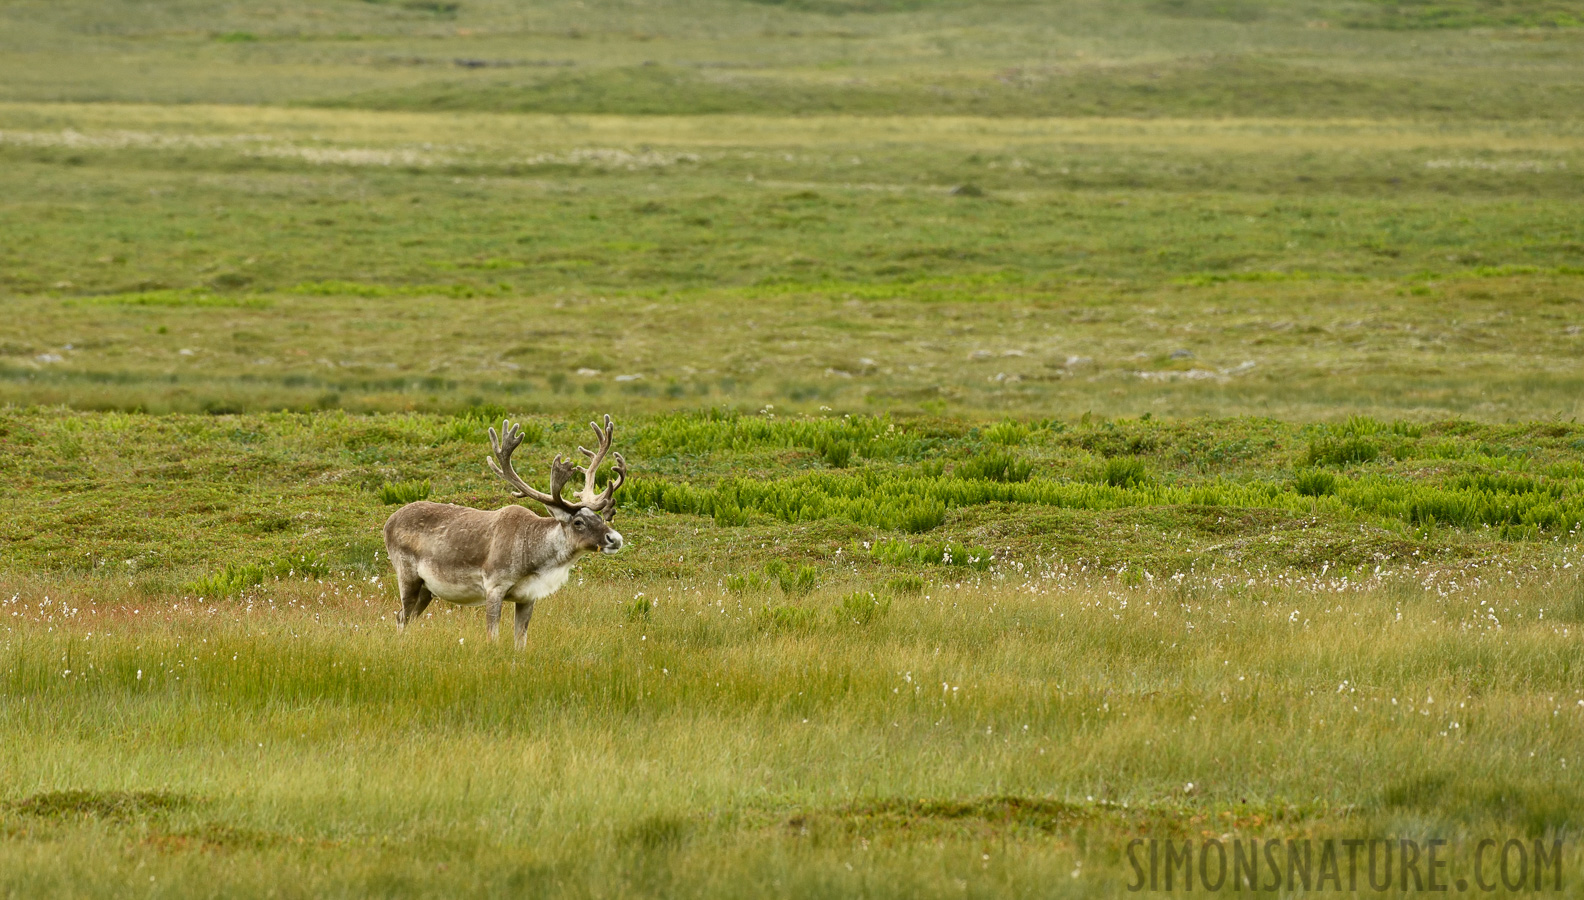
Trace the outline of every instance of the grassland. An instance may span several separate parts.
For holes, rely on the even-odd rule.
[[[14,105],[1,109],[0,155],[8,157],[3,281],[21,321],[0,346],[0,398],[93,408],[195,411],[319,408],[451,411],[493,401],[531,412],[576,409],[592,399],[619,412],[712,405],[979,415],[1255,414],[1312,420],[1346,413],[1515,419],[1579,415],[1580,286],[1579,143],[1566,126],[1503,129],[1352,122],[893,119],[857,120],[563,118]]]
[[[285,580],[242,601],[103,601],[56,589],[49,604],[8,602],[4,764],[19,802],[3,813],[5,884],[19,897],[147,890],[156,896],[536,894],[584,896],[775,893],[783,895],[1053,896],[1125,893],[1128,839],[1448,836],[1463,853],[1482,835],[1553,838],[1579,826],[1577,618],[1552,618],[1565,599],[1540,576],[1441,571],[1441,595],[1411,577],[1344,589],[1338,582],[1104,589],[1039,570],[934,586],[860,625],[816,593],[817,616],[781,624],[761,614],[763,595],[723,595],[711,580],[649,585],[647,613],[634,614],[634,592],[587,566],[585,581],[546,604],[526,658],[484,643],[474,617],[440,612],[398,641],[380,587]],[[1455,856],[1451,877],[1474,878],[1468,858]],[[64,785],[94,787],[88,795],[43,794]],[[1570,843],[1563,864],[1570,880],[1580,855]]]
[[[0,896],[1087,896],[1128,894],[1130,840],[1447,839],[1450,881],[1471,880],[1478,840],[1562,841],[1563,894],[1579,894],[1584,622],[1584,131],[1584,15],[1562,0],[1027,2],[847,0],[609,2],[11,3],[0,2],[0,527]],[[536,473],[608,410],[633,471],[617,520],[629,548],[584,562],[563,592],[541,602],[524,656],[486,642],[477,611],[438,608],[401,636],[378,526],[399,503],[422,497],[490,508],[506,498],[481,464],[485,426],[509,414],[527,426],[519,470]]]
[[[1125,893],[1129,839],[1448,837],[1464,856],[1486,834],[1552,841],[1577,829],[1576,734],[1584,693],[1573,658],[1582,621],[1579,427],[1352,422],[1321,427],[1250,421],[1027,423],[681,414],[628,421],[621,436],[637,464],[620,517],[632,549],[585,563],[571,586],[542,605],[526,656],[486,643],[477,616],[440,609],[399,637],[377,527],[403,491],[488,507],[501,495],[478,463],[484,415],[297,413],[184,416],[11,410],[0,426],[9,499],[4,615],[5,767],[14,792],[0,818],[7,889],[24,896],[122,890],[147,878],[156,895],[436,894],[511,891],[582,896],[689,893],[1064,894]],[[525,459],[575,439],[574,421],[529,418]],[[916,523],[895,499],[947,497],[939,523]],[[816,500],[846,480],[872,511]],[[1459,508],[1495,512],[1501,521],[1437,521]]]

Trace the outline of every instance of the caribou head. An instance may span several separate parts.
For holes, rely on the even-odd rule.
[[[614,457],[613,475],[603,492],[596,494],[596,473],[610,450],[614,427],[611,417],[606,414],[604,427],[590,423],[598,439],[596,451],[579,446],[578,450],[588,458],[587,464],[579,468],[558,454],[552,462],[548,493],[540,492],[529,485],[513,470],[510,457],[524,439],[520,426],[503,420],[500,434],[492,427],[488,430],[492,451],[486,461],[493,472],[507,483],[515,496],[540,502],[565,528],[564,538],[581,552],[615,553],[622,548],[622,536],[608,524],[615,517],[614,494],[626,478],[625,462],[619,451]],[[584,485],[575,502],[568,502],[561,495],[565,485],[578,471],[584,474]]]

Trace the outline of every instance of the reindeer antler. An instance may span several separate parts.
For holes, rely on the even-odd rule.
[[[604,417],[604,429],[594,422],[590,424],[598,439],[598,450],[594,452],[579,445],[578,450],[588,458],[588,462],[578,469],[584,473],[585,481],[584,488],[577,494],[580,504],[601,514],[608,512],[607,519],[614,518],[614,493],[624,482],[626,474],[625,460],[618,451],[614,456],[613,475],[603,492],[596,494],[596,474],[609,451],[615,427],[611,418],[607,413]]]
[[[576,469],[570,462],[557,455],[551,465],[550,493],[543,493],[531,487],[516,474],[509,459],[524,438],[520,426],[503,419],[499,436],[493,427],[488,429],[493,454],[487,458],[487,463],[494,473],[508,483],[515,496],[532,499],[544,504],[570,508],[574,507],[560,496],[563,488]]]
[[[609,452],[614,429],[610,415],[605,415],[605,427],[590,423],[599,438],[597,453],[580,446],[578,450],[588,458],[588,464],[581,467],[574,466],[571,460],[557,455],[551,463],[550,491],[546,493],[534,489],[519,477],[511,465],[511,456],[523,439],[522,429],[516,424],[504,419],[498,435],[494,427],[488,429],[493,454],[486,459],[490,469],[510,486],[514,495],[570,511],[587,508],[611,518],[614,514],[614,492],[624,483],[626,472],[625,462],[619,452],[614,455],[613,477],[603,492],[596,493],[596,473]],[[574,503],[561,497],[562,490],[574,473],[584,472],[585,484]]]

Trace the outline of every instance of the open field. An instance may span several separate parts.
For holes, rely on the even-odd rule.
[[[726,407],[977,415],[1254,414],[1303,419],[1365,414],[1519,419],[1580,414],[1584,308],[1581,138],[1568,126],[1423,126],[1400,122],[683,118],[451,116],[238,109],[0,105],[0,157],[6,157],[1,282],[21,320],[0,346],[0,399],[106,409],[245,411],[257,409],[451,410],[493,401],[523,410]]]
[[[502,494],[480,466],[482,418],[411,414],[362,417],[337,412],[196,416],[11,411],[0,424],[10,501],[0,605],[7,803],[0,811],[0,874],[18,897],[150,889],[156,896],[525,893],[580,896],[703,894],[1046,895],[1126,893],[1128,840],[1450,839],[1453,877],[1471,878],[1476,841],[1490,835],[1564,844],[1565,887],[1578,867],[1578,732],[1584,697],[1576,656],[1584,602],[1579,426],[1374,423],[1298,427],[1258,420],[1020,424],[692,415],[629,420],[617,438],[637,463],[619,522],[632,548],[583,563],[571,586],[540,604],[526,656],[486,643],[479,614],[441,605],[402,636],[377,527],[401,494],[491,506]],[[575,421],[528,419],[524,461],[573,441]]]
[[[879,0],[42,3],[0,0],[0,514],[0,897],[711,896],[1040,897],[1130,894],[1130,840],[1313,842],[1316,887],[1329,891],[1321,841],[1445,838],[1443,883],[1498,881],[1480,840],[1523,841],[1526,885],[1580,896],[1584,797],[1584,424],[1584,8],[1566,0],[998,2]],[[438,604],[403,636],[379,527],[398,504],[421,497],[493,508],[507,497],[483,466],[484,428],[508,415],[527,426],[518,468],[534,481],[607,410],[634,473],[620,498],[624,552],[583,561],[563,591],[539,603],[525,655],[485,641],[481,613]],[[1305,891],[1282,843],[1259,869],[1262,896]]]
[[[0,877],[13,895],[292,896],[390,895],[719,896],[1062,896],[1127,895],[1129,839],[1449,838],[1447,880],[1473,879],[1474,842],[1487,835],[1550,842],[1579,828],[1578,738],[1584,693],[1577,662],[1580,589],[1551,575],[1441,572],[1427,592],[1416,574],[1361,586],[1322,580],[1141,588],[1094,584],[1033,568],[932,587],[861,623],[823,592],[803,601],[816,616],[782,623],[764,615],[765,594],[723,595],[712,578],[646,585],[653,607],[638,615],[631,586],[609,584],[596,560],[579,584],[543,603],[527,657],[484,643],[476,616],[436,612],[398,640],[381,586],[286,580],[238,601],[89,599],[73,589],[7,604],[3,770],[16,803],[0,814]],[[1565,892],[1577,893],[1578,847],[1569,840],[1562,861]],[[88,795],[34,794],[89,785]]]
[[[1584,93],[1579,76],[1584,18],[1571,0],[1440,0],[1433,2],[1262,0],[1147,0],[1121,4],[1096,0],[977,2],[973,0],[610,0],[391,2],[282,0],[262,5],[183,0],[159,3],[10,0],[0,7],[0,99],[34,101],[275,104],[561,113],[826,113],[889,114],[1363,117],[1574,121]]]

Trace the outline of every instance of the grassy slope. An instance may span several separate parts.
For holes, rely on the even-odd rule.
[[[19,895],[386,895],[1030,895],[1125,893],[1129,837],[1452,837],[1458,878],[1478,837],[1571,838],[1577,830],[1579,539],[1581,256],[1577,5],[1562,2],[1006,4],[872,0],[634,4],[189,3],[0,3],[0,295],[13,320],[0,342],[0,629],[0,886]],[[392,488],[488,507],[501,496],[477,462],[486,415],[534,413],[533,461],[569,445],[590,408],[616,410],[637,473],[621,523],[631,550],[584,563],[567,591],[541,604],[526,659],[484,644],[476,615],[438,609],[398,643],[376,533]],[[1565,884],[1575,892],[1580,851],[1569,843]],[[672,416],[707,405],[748,416]]]

